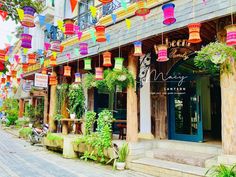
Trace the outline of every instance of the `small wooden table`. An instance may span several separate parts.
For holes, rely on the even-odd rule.
[[[77,127],[80,123],[80,126],[83,120],[81,119],[73,119],[65,118],[60,120],[62,125],[62,134],[67,135],[69,131],[68,132],[68,128],[69,122],[74,123]]]
[[[123,119],[118,119],[113,121],[114,123],[118,123],[117,126],[119,129],[119,139],[122,139],[123,141],[124,137],[126,137],[126,129],[127,125],[126,127],[127,120],[126,119],[122,120]]]

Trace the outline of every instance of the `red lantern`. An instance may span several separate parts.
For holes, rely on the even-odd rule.
[[[100,26],[102,25],[98,26],[95,27],[96,31],[96,41],[99,42],[106,42],[105,31],[105,26]]]
[[[17,82],[19,86],[21,79],[21,78],[17,78]]]
[[[146,8],[146,0],[138,0],[136,1],[137,3],[137,11],[136,9],[135,14],[136,16],[140,16],[144,17],[145,20],[145,16],[149,14],[150,13],[150,9]]]
[[[15,70],[11,70],[11,75],[14,79],[16,77],[17,71]]]
[[[191,43],[200,43],[202,41],[200,35],[200,30],[201,24],[199,23],[193,23],[188,25],[189,31],[189,37],[188,42]]]
[[[57,65],[56,59],[52,54],[50,57],[50,66],[52,66],[53,67]]]
[[[95,76],[96,80],[103,80],[104,76],[103,78],[103,68],[101,67],[96,67],[95,70]]]
[[[61,41],[59,40],[55,40],[51,42],[51,51],[58,52],[62,51],[61,50]]]
[[[24,72],[28,72],[28,64],[27,63],[23,63],[22,66],[23,73]]]
[[[68,76],[67,77],[71,76],[71,67],[69,66],[64,66],[64,76]]]
[[[230,46],[235,46],[236,44],[236,24],[231,24],[233,25],[229,25],[225,27],[225,28],[227,32],[226,44]]]
[[[74,24],[75,20],[71,19],[64,19],[65,30],[65,34],[68,35],[74,35],[75,33],[74,28]]]
[[[167,47],[168,49],[167,45],[161,44],[163,45],[159,45],[156,47],[156,51],[158,55],[158,57],[157,61],[160,62],[164,62],[170,60],[168,58],[168,56]]]
[[[111,52],[107,52],[109,51],[103,53],[103,66],[108,67],[112,66],[111,59]]]
[[[103,4],[105,4],[110,3],[114,0],[98,0]]]
[[[5,84],[6,80],[5,78],[1,78],[1,83],[4,84]]]
[[[47,69],[48,68],[44,67],[43,66],[42,71],[41,73],[46,75],[47,73]]]
[[[174,16],[174,11],[175,5],[173,3],[170,3],[163,5],[162,8],[164,15],[164,19],[163,24],[168,25],[170,25],[176,22],[176,18]]]
[[[49,85],[53,86],[51,85],[57,85],[57,76],[50,75],[49,78]]]
[[[36,54],[34,53],[30,54],[28,54],[28,64],[35,64],[36,62]]]
[[[7,75],[7,82],[10,82],[11,78],[11,76],[9,75]]]
[[[3,62],[0,62],[0,71],[3,71],[5,68],[5,66]]]

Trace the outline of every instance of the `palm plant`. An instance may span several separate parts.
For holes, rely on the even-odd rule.
[[[214,166],[211,168],[206,172],[206,176],[213,177],[236,177],[236,164],[232,166],[228,166],[221,164],[218,166]],[[208,174],[210,175],[207,175]]]

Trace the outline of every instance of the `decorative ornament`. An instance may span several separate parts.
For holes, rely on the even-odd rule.
[[[61,42],[60,40],[55,40],[51,41],[51,46],[50,50],[54,52],[60,52]]]
[[[57,85],[57,76],[51,75],[49,77],[49,85],[53,86],[51,85]]]
[[[135,15],[138,16],[140,16],[144,18],[145,20],[146,16],[147,15],[150,13],[150,9],[146,7],[147,5],[146,6],[147,1],[145,0],[136,0],[137,6],[137,10],[135,11]]]
[[[50,66],[55,67],[57,64],[56,59],[52,54],[50,57]]]
[[[96,31],[96,41],[99,42],[106,42],[105,31],[105,26],[100,25],[95,27]]]
[[[140,41],[136,41],[132,44],[134,44],[134,54],[132,55],[137,56],[142,56],[143,55],[142,52],[142,42]]]
[[[168,25],[170,25],[176,22],[176,18],[174,16],[174,11],[175,5],[173,3],[170,3],[163,5],[162,8],[164,15],[164,19],[163,24]]]
[[[41,73],[46,75],[47,73],[47,68],[45,67],[43,67]]]
[[[105,4],[113,2],[113,0],[98,0],[103,4]]]
[[[108,67],[112,66],[111,59],[111,52],[110,52],[106,51],[108,52],[103,52],[103,66]]]
[[[85,58],[84,61],[84,70],[91,70],[92,68],[91,67],[91,63],[92,59],[90,58]]]
[[[11,70],[11,74],[12,78],[15,78],[17,73],[17,71],[15,70]]]
[[[69,19],[64,19],[65,32],[63,32],[67,35],[74,35],[75,33],[74,28],[74,24],[75,20],[71,19],[67,18]]]
[[[50,43],[45,42],[44,45],[46,51],[48,51],[50,49],[51,45]]]
[[[123,68],[123,64],[124,58],[118,57],[117,57],[113,60],[115,60],[115,63],[114,70],[122,70]]]
[[[200,35],[200,30],[201,24],[199,23],[193,23],[188,25],[189,31],[189,40],[188,38],[187,42],[192,43],[200,43],[202,41]]]
[[[96,67],[95,70],[95,76],[96,80],[103,80],[104,76],[103,75],[103,68],[101,67]]]
[[[81,83],[81,74],[79,73],[75,73],[75,83]]]
[[[32,54],[28,54],[28,64],[35,64],[36,62],[36,54],[34,53],[30,53]]]
[[[11,76],[9,75],[7,75],[7,82],[10,82],[11,78]]]
[[[168,51],[167,53],[168,46],[164,44],[160,44],[162,45],[158,45],[156,48],[156,52],[157,50],[158,57],[157,61],[160,62],[164,62],[169,60],[168,57]]]
[[[28,72],[28,64],[26,63],[22,63],[22,68],[23,72]]]
[[[69,66],[64,66],[64,76],[70,77],[71,75],[71,67]]]
[[[24,17],[22,21],[21,22],[22,26],[29,27],[35,27],[34,19],[34,15],[36,11],[35,8],[34,8],[30,6],[25,6],[23,7],[24,13]]]
[[[21,33],[21,38],[22,44],[21,42],[21,47],[25,48],[29,49],[27,48],[31,48],[31,46],[32,36],[29,34],[27,34],[23,33],[22,35]]]
[[[88,44],[84,42],[79,44],[80,48],[80,54],[83,55],[87,55],[88,53]]]
[[[233,25],[229,25],[225,27],[225,28],[227,32],[226,44],[229,46],[235,46],[236,44],[236,24],[231,24]]]

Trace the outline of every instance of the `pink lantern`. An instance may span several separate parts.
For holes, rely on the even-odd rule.
[[[60,40],[55,40],[51,42],[51,51],[58,52],[60,52],[60,48],[61,42]]]
[[[22,44],[21,42],[21,47],[26,48],[31,48],[31,46],[32,36],[29,34],[27,34],[23,33],[22,35],[21,33],[21,38]]]
[[[175,5],[173,3],[169,3],[162,6],[162,7],[164,15],[164,19],[163,24],[168,25],[170,25],[176,22],[176,18],[174,16],[174,11]]]
[[[96,80],[103,80],[104,76],[103,78],[103,68],[101,67],[96,67],[95,70],[95,76]]]
[[[64,19],[65,30],[65,34],[68,35],[74,35],[75,34],[74,25],[75,20],[71,19]]]
[[[234,25],[229,25],[225,27],[225,28],[227,32],[227,36],[226,41],[227,45],[231,46],[235,46],[236,44],[236,24],[232,24]]]
[[[168,56],[167,47],[168,49],[167,45],[163,44],[162,45],[158,45],[156,49],[157,51],[158,57],[157,61],[160,62],[164,62],[169,60],[167,54]]]
[[[83,55],[87,55],[88,53],[88,44],[84,42],[79,44],[80,48],[80,54]]]

